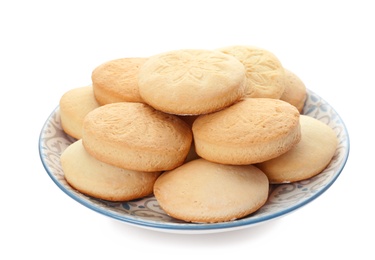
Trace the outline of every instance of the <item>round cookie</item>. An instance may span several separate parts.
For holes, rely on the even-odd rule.
[[[279,99],[284,91],[285,87],[284,70],[278,58],[272,53],[266,50],[260,48],[249,46],[236,45],[218,49],[222,52],[233,56],[243,63],[243,64],[246,69],[246,79],[247,97],[260,98],[272,98]]]
[[[280,99],[285,101],[295,106],[299,111],[301,113],[304,107],[304,104],[307,97],[307,94],[306,87],[302,80],[294,73],[289,70],[285,69],[285,89]]]
[[[164,172],[157,180],[154,185],[154,195],[162,209],[172,217],[189,222],[208,223],[231,221],[248,215],[254,212],[264,205],[268,197],[269,185],[268,179],[264,173],[253,165],[236,166],[219,164],[207,161],[203,159],[198,159],[189,162],[171,171]]]
[[[116,167],[99,161],[94,158],[87,153],[82,144],[82,140],[78,140],[65,149],[61,156],[61,163],[65,178],[70,185],[79,191],[87,195],[100,199],[112,201],[122,201],[131,200],[144,197],[152,193],[154,183],[160,174],[162,172],[148,172],[134,171]]]
[[[325,169],[330,162],[334,155],[338,144],[338,141],[334,130],[327,125],[317,119],[304,115],[300,116],[301,133],[302,139],[297,145],[287,152],[276,158],[257,164],[257,167],[261,169],[268,177],[271,183],[286,183],[298,181],[310,178],[318,174]]]
[[[123,168],[140,171],[161,171],[173,169],[183,163],[190,149],[192,141],[192,133],[190,127],[182,120],[176,116],[164,113],[153,108],[146,104],[131,102],[119,102],[102,106],[90,112],[85,118],[83,125],[83,144],[86,150],[94,157],[99,160],[112,165]]]
[[[137,78],[139,69],[148,58],[122,58],[120,59],[110,60],[100,65],[93,70],[91,77],[95,96],[99,104],[103,105],[111,103],[128,101],[126,102],[141,102],[143,101],[139,93]]]
[[[192,115],[203,114],[216,111],[228,106],[242,98],[245,93],[245,70],[242,64],[235,58],[218,51],[187,49],[183,49],[159,54],[151,57],[144,63],[139,72],[138,82],[140,94],[143,100],[153,107],[163,112],[180,115]]]
[[[196,151],[198,155],[210,161],[226,164],[242,165],[262,162],[278,156],[284,153],[293,147],[301,138],[300,134],[299,113],[297,109],[289,103],[277,99],[263,98],[247,98],[229,107],[218,112],[200,116],[194,121],[192,129],[194,137]]]
[[[82,136],[82,130],[83,120],[87,113],[91,111],[100,106],[94,97],[93,90],[92,86],[81,87],[72,89],[63,94],[59,102],[61,125],[64,131],[71,136],[79,140]]]

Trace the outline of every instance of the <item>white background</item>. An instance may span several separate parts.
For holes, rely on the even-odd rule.
[[[167,259],[196,256],[213,258],[220,257],[262,259],[374,259],[374,175],[374,104],[375,71],[374,8],[371,1],[219,1],[190,0],[186,1],[19,1],[0,1],[0,98],[1,140],[0,219],[0,259],[79,259],[104,258],[109,259],[155,257]],[[91,71],[101,63],[116,58],[153,55],[163,51],[184,48],[217,48],[237,44],[258,46],[270,50],[279,58],[285,67],[293,71],[304,81],[306,86],[328,101],[345,121],[350,135],[351,149],[347,165],[333,186],[315,201],[285,217],[260,225],[236,231],[214,234],[192,235],[171,234],[148,230],[118,222],[85,208],[62,192],[53,182],[44,170],[38,154],[38,140],[40,131],[46,119],[57,105],[62,94],[73,88],[91,84]]]

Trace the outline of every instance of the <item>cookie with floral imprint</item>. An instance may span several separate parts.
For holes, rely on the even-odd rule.
[[[246,96],[254,98],[272,98],[279,99],[284,91],[285,89],[285,74],[284,69],[280,61],[275,54],[265,49],[253,46],[241,45],[234,45],[221,48],[218,50],[226,54],[231,55],[239,60],[245,68],[246,72]]]
[[[83,144],[88,153],[97,159],[106,163],[122,168],[140,171],[159,171],[170,170],[182,164],[185,160],[190,150],[192,141],[192,134],[190,126],[177,116],[165,113],[155,109],[148,105],[143,103],[131,102],[118,102],[101,106],[87,114],[83,123],[83,134],[82,136]]]
[[[181,115],[195,115],[204,114],[220,110],[231,105],[241,99],[245,94],[245,69],[241,62],[232,56],[218,51],[199,49],[181,49],[162,53],[152,56],[144,63],[140,69],[138,77],[138,84],[141,97],[149,105],[161,111],[172,114]]]

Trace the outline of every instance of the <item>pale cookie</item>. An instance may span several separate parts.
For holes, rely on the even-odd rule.
[[[318,174],[325,169],[330,162],[334,155],[338,144],[336,134],[332,128],[317,119],[304,115],[300,115],[301,135],[301,141],[293,148],[284,154],[276,158],[257,164],[258,167],[265,172],[271,183],[286,183],[298,181],[310,178]]]
[[[192,133],[190,127],[182,120],[176,116],[164,113],[153,108],[146,104],[130,102],[121,102],[104,105],[90,112],[85,118],[83,126],[83,144],[86,150],[95,158],[106,163],[119,167],[133,170],[144,171],[162,171],[172,169],[182,164],[186,158],[191,146],[192,140]]]
[[[129,102],[141,102],[143,101],[139,93],[137,78],[139,69],[148,58],[122,58],[120,59],[110,60],[100,65],[93,70],[91,78],[95,96],[98,102],[102,105],[111,103],[128,101]]]
[[[203,159],[197,159],[181,166],[171,171],[163,173],[157,180],[154,185],[154,195],[162,209],[168,214],[173,217],[187,222],[210,223],[230,221],[244,217],[256,211],[265,204],[268,197],[269,185],[268,179],[264,173],[253,165],[236,166],[219,164],[207,161]]]
[[[148,172],[134,171],[116,167],[97,160],[86,152],[82,144],[82,140],[78,140],[65,149],[61,156],[61,163],[65,178],[70,185],[82,193],[97,198],[112,201],[124,201],[136,199],[149,195],[153,192],[153,187],[154,183],[161,172]]]
[[[295,107],[288,103],[277,99],[263,98],[247,98],[229,107],[218,112],[200,116],[194,121],[192,129],[194,137],[195,146],[197,154],[203,158],[218,163],[240,165],[258,163],[278,156],[286,152],[299,142],[300,138],[299,112]]]
[[[304,104],[307,97],[307,92],[306,87],[302,80],[294,73],[289,70],[285,69],[285,89],[280,99],[285,101],[295,106],[299,111],[301,113],[304,107]]]
[[[154,108],[167,113],[182,115],[190,115],[203,114],[216,111],[226,107],[241,99],[245,93],[245,67],[235,58],[218,51],[185,49],[163,53],[151,57],[144,63],[139,72],[139,78],[138,82],[140,94],[143,100]]]
[[[257,47],[237,45],[235,46],[230,46],[219,49],[224,53],[234,56],[240,61],[241,61],[246,69],[246,79],[247,97],[262,98],[273,98],[277,99],[280,98],[285,89],[284,74],[284,70],[278,58],[272,53],[266,50]]]
[[[82,136],[82,130],[83,120],[87,113],[91,111],[100,106],[94,97],[93,90],[92,86],[81,87],[72,89],[63,94],[59,101],[60,111],[61,125],[64,131],[71,136],[79,140]]]

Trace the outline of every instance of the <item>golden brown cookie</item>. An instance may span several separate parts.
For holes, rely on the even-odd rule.
[[[60,109],[61,125],[64,131],[71,136],[79,140],[82,136],[82,130],[83,120],[87,113],[91,111],[100,106],[94,97],[93,90],[92,86],[86,86],[72,89],[63,94],[63,95],[60,99],[59,106],[60,104]]]
[[[153,108],[146,104],[131,102],[119,102],[102,106],[90,112],[85,118],[83,125],[83,144],[86,150],[95,158],[106,163],[122,168],[140,171],[162,171],[172,169],[182,164],[186,158],[191,146],[192,138],[192,133],[190,127],[182,120],[176,116],[164,113]]]
[[[232,104],[242,98],[245,93],[245,70],[242,64],[235,58],[218,51],[186,49],[162,53],[149,58],[143,65],[139,72],[138,84],[141,97],[146,103],[159,110],[168,113],[182,115],[192,115],[208,113],[219,110]]]
[[[304,115],[300,115],[301,135],[301,140],[297,145],[287,152],[273,159],[261,163],[256,165],[268,176],[271,183],[286,183],[298,181],[310,178],[318,174],[324,170],[334,156],[338,142],[336,134],[332,128],[317,119]]]
[[[280,99],[285,101],[295,106],[299,111],[301,113],[304,107],[304,104],[307,97],[307,92],[306,87],[302,80],[294,73],[289,70],[285,69],[285,89]]]
[[[61,156],[61,163],[65,178],[70,185],[79,191],[87,195],[100,199],[112,201],[125,201],[144,197],[152,193],[154,183],[161,172],[148,172],[134,171],[116,167],[97,160],[87,153],[82,144],[82,140],[78,140],[65,149]]]
[[[227,108],[217,112],[200,116],[194,121],[192,129],[197,154],[203,158],[217,163],[241,165],[261,162],[278,156],[292,148],[300,139],[299,111],[289,103],[277,99],[263,98],[247,98]]]
[[[222,52],[233,56],[243,63],[246,70],[246,79],[247,97],[262,98],[273,98],[277,99],[280,98],[285,89],[284,74],[284,70],[278,58],[271,52],[261,48],[250,46],[236,45],[218,49]]]
[[[161,208],[172,217],[189,222],[209,223],[231,221],[245,216],[254,212],[264,205],[268,197],[269,183],[265,174],[253,165],[236,166],[219,164],[207,161],[203,159],[197,159],[183,165],[171,171],[163,173],[157,180],[154,185],[154,194]]]
[[[137,78],[139,69],[148,58],[138,58],[122,58],[108,61],[100,65],[93,70],[91,78],[95,96],[98,102],[102,105],[111,103],[128,101],[129,102],[142,102],[139,92]]]

